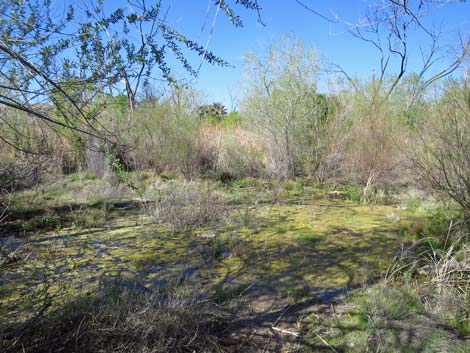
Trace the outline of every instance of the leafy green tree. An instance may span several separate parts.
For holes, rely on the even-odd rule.
[[[224,105],[220,103],[213,103],[211,104],[206,104],[200,105],[197,109],[197,113],[199,117],[201,120],[208,119],[212,119],[219,122],[222,121],[227,114],[227,111]]]
[[[305,163],[309,164],[322,153],[321,142],[323,129],[326,123],[326,97],[317,93],[317,84],[320,68],[318,56],[314,48],[306,48],[301,41],[290,36],[284,36],[270,47],[265,57],[261,58],[251,53],[246,58],[245,65],[246,99],[244,103],[244,115],[253,122],[268,143],[273,171],[277,177],[286,178],[303,172]]]
[[[188,53],[195,53],[203,60],[212,64],[225,65],[225,61],[212,53],[206,48],[169,25],[165,18],[162,1],[149,2],[145,0],[127,1],[121,6],[110,4],[105,8],[105,0],[97,0],[83,4],[70,3],[61,8],[59,2],[28,0],[0,0],[0,106],[23,111],[48,123],[52,127],[59,126],[98,137],[112,138],[112,134],[94,121],[99,120],[100,112],[94,104],[98,95],[107,94],[114,95],[124,91],[128,99],[130,109],[134,109],[139,91],[153,79],[162,79],[171,83],[175,82],[167,57],[172,54],[191,75],[198,74],[188,59]],[[234,10],[241,7],[260,12],[257,0],[238,0],[234,1],[215,1],[217,5],[236,27],[242,26],[242,21]],[[69,104],[59,120],[55,114],[37,108],[44,105],[61,106],[66,100]],[[76,94],[83,86],[94,87],[86,95]]]

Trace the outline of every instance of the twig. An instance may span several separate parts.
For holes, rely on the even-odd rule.
[[[317,333],[314,334],[329,348],[334,352],[337,353],[339,352],[332,346],[321,336]]]
[[[254,282],[251,284],[241,292],[238,296],[239,298],[243,296],[248,290],[256,284],[256,282]]]
[[[336,310],[335,312],[334,304],[332,303],[331,303],[331,311],[332,309],[334,319],[337,320]],[[317,317],[319,318],[318,315]]]
[[[276,326],[279,322],[281,319],[289,309],[290,309],[291,305],[288,305],[276,320],[272,325],[272,327]]]
[[[299,337],[300,335],[300,334],[296,332],[283,329],[273,326],[270,328],[272,329],[279,332],[286,334],[293,335],[291,336]]]

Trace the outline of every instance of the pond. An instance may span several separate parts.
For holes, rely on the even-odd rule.
[[[233,209],[225,222],[217,227],[173,234],[164,226],[153,224],[151,220],[136,214],[114,220],[105,228],[87,229],[67,229],[35,235],[22,242],[12,236],[5,241],[22,247],[21,251],[28,255],[21,261],[12,263],[3,270],[0,285],[1,315],[12,321],[22,320],[33,314],[39,304],[48,301],[52,307],[78,295],[90,293],[104,281],[115,280],[123,285],[139,289],[143,291],[162,287],[169,283],[184,282],[203,288],[206,296],[237,290],[248,297],[263,310],[277,301],[299,301],[306,298],[329,302],[346,289],[356,287],[368,280],[372,280],[385,271],[402,244],[413,241],[401,231],[417,220],[415,215],[394,206],[364,205],[344,200],[317,197],[303,203],[267,204],[240,204]]]

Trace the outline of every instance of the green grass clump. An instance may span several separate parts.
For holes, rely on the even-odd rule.
[[[332,190],[330,185],[327,188],[328,191],[337,191],[344,195],[343,198],[356,203],[360,203],[362,201],[363,191],[363,186],[359,185],[352,185],[345,184],[341,185],[336,185]]]
[[[40,218],[37,225],[39,229],[49,230],[53,230],[60,229],[61,224],[59,219],[54,215],[47,215]]]
[[[404,205],[405,209],[411,212],[415,212],[420,207],[422,202],[416,197],[410,197],[405,200]]]
[[[284,189],[288,191],[294,191],[298,193],[302,193],[304,190],[304,183],[301,181],[286,181],[283,185]]]
[[[327,349],[350,353],[375,352],[448,352],[459,353],[468,352],[470,348],[470,342],[460,339],[455,334],[446,331],[427,317],[418,297],[410,285],[395,285],[391,286],[384,283],[380,283],[369,288],[361,290],[350,297],[347,304],[350,308],[338,315],[330,316],[323,321],[318,321],[316,315],[313,319],[306,339],[308,343],[317,347],[323,346]]]
[[[234,180],[230,182],[230,186],[232,187],[239,188],[258,187],[262,187],[266,184],[263,181],[255,178],[248,177],[246,178],[242,178]]]
[[[239,247],[243,240],[238,235],[234,234],[225,234],[223,235],[218,235],[213,238],[210,244],[211,250],[212,248],[214,258],[221,260],[225,257],[230,256],[236,253]]]
[[[367,290],[358,298],[358,302],[360,310],[370,321],[381,320],[405,320],[413,313],[419,312],[420,307],[418,297],[407,287],[390,287],[383,285],[377,286]]]

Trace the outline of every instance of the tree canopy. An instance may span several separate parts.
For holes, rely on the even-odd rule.
[[[166,9],[164,1],[151,2],[144,0],[125,1],[121,6],[102,0],[96,0],[82,3],[66,2],[62,4],[48,0],[0,0],[0,120],[5,123],[2,106],[23,111],[40,119],[53,127],[63,127],[93,135],[104,135],[97,119],[105,96],[125,93],[130,108],[134,110],[137,95],[155,79],[165,81],[173,85],[176,81],[167,59],[172,55],[190,75],[197,75],[197,71],[187,57],[189,52],[194,53],[206,62],[217,65],[227,65],[226,61],[166,22]],[[236,9],[245,8],[259,13],[260,9],[257,0],[238,0],[234,1],[216,0],[217,9],[228,17],[236,28],[244,25]]]

